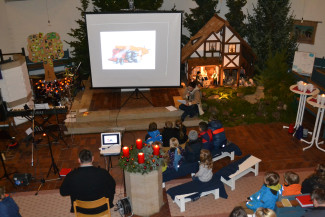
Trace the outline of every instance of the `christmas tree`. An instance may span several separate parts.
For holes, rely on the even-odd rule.
[[[285,52],[285,57],[286,55],[288,64],[292,63],[292,62],[297,45],[296,40],[291,34],[293,27],[293,18],[292,14],[289,14],[290,10],[290,0],[258,0],[257,5],[253,7],[253,11],[252,15],[248,14],[247,38],[250,45],[258,57],[257,68],[259,72],[263,70],[265,66],[267,60],[270,54],[273,55],[278,52]]]
[[[246,20],[246,15],[243,13],[242,8],[242,7],[246,5],[247,1],[248,0],[227,0],[226,5],[228,6],[229,10],[229,11],[225,16],[230,25],[239,33],[241,37],[245,37],[246,35],[246,26],[244,23],[245,18]]]
[[[79,74],[81,78],[85,79],[89,76],[90,70],[90,62],[89,57],[88,42],[86,26],[85,19],[85,14],[87,11],[89,4],[89,0],[81,0],[81,7],[77,7],[77,10],[80,11],[81,17],[81,19],[76,20],[76,24],[77,23],[79,27],[74,29],[71,28],[71,32],[67,34],[76,39],[74,40],[76,41],[64,41],[68,44],[69,44],[72,49],[71,53],[72,53],[73,57],[72,59],[75,64],[77,64],[81,62],[81,65],[79,69]]]
[[[216,7],[218,3],[218,0],[195,0],[195,1],[198,6],[199,7],[190,9],[191,13],[192,14],[185,13],[185,18],[183,23],[184,27],[188,29],[190,33],[190,36],[192,36],[198,32],[212,17],[215,13],[219,13],[216,11]],[[186,35],[182,35],[182,45],[186,44],[189,39]]]

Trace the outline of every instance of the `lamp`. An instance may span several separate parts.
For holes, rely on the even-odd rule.
[[[128,0],[129,5],[129,9],[132,10],[134,9],[134,0]]]

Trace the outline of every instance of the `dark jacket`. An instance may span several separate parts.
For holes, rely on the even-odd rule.
[[[222,123],[219,121],[212,121],[208,123],[209,130],[210,129],[211,129],[213,136],[213,143],[214,149],[219,149],[224,145],[228,142],[227,141],[224,129]]]
[[[212,151],[213,149],[213,137],[211,129],[209,129],[205,131],[199,133],[199,138],[201,139],[202,143],[202,148],[205,149]]]
[[[302,217],[324,217],[325,215],[325,207],[319,207],[315,208],[312,208],[308,210],[307,211]]]
[[[0,216],[3,217],[21,217],[20,212],[19,214],[19,209],[17,205],[14,200],[10,197],[5,197],[0,203]]]
[[[178,134],[177,129],[175,128],[164,128],[162,132],[162,136],[163,146],[165,147],[169,147],[170,145],[170,139],[174,137],[177,138]]]
[[[116,184],[115,181],[108,171],[104,169],[91,166],[85,167],[80,167],[68,173],[63,182],[60,188],[60,194],[63,196],[71,196],[71,212],[73,212],[73,201],[77,199],[84,201],[90,201],[99,199],[103,197],[109,198],[110,207],[114,206],[113,202],[114,198]],[[99,210],[96,210],[95,213],[99,212]]]
[[[183,125],[182,130],[184,136],[182,137],[184,138],[180,138],[180,135],[181,129],[177,128],[178,127],[174,128],[177,130],[177,138],[179,142],[179,144],[185,144],[183,143],[187,142],[188,138],[187,134],[187,130],[186,126]]]
[[[304,194],[308,193],[311,194],[314,189],[319,188],[324,188],[325,190],[325,184],[320,183],[317,179],[319,179],[314,175],[312,175],[312,176],[304,180],[302,184],[301,193]]]
[[[188,162],[198,162],[200,159],[200,152],[202,147],[202,143],[200,139],[198,139],[194,141],[188,141],[188,142],[185,147],[184,157],[187,163]]]

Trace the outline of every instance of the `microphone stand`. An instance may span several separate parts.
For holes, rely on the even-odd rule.
[[[57,166],[55,162],[52,150],[52,141],[51,143],[50,138],[48,134],[49,133],[46,133],[48,141],[49,148],[51,159],[51,165],[50,167],[46,178],[48,178],[52,169],[53,169],[54,174],[58,174],[58,178],[50,179],[45,180],[44,178],[41,179],[41,183],[36,193],[35,194],[35,195],[39,195],[38,194],[41,188],[45,183],[46,182],[60,180],[61,178],[58,167]]]

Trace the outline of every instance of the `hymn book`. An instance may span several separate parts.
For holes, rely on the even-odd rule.
[[[297,196],[296,199],[299,203],[301,207],[313,207],[313,201],[311,199],[310,195],[303,195],[301,196]]]

